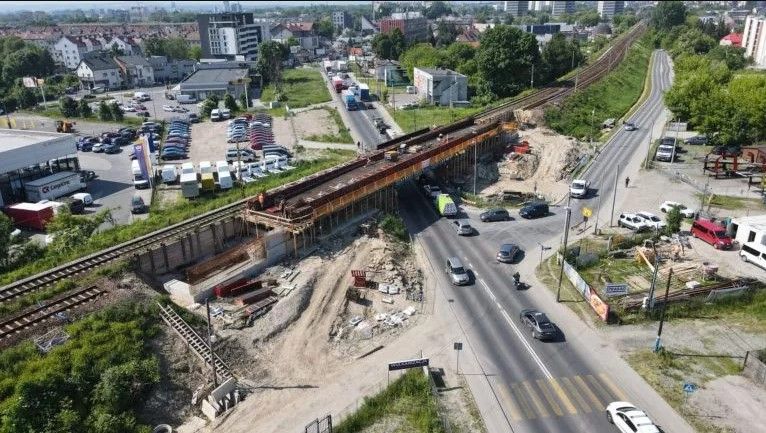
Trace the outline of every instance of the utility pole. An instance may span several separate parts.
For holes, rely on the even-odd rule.
[[[646,169],[647,167],[648,161],[651,157],[651,147],[653,130],[655,125],[655,120],[652,121],[652,125],[648,135],[648,145],[647,156],[644,162],[644,167],[642,168]]]
[[[242,167],[241,158],[240,143],[238,139],[236,143],[237,155],[237,169],[236,167],[237,178],[240,184],[241,196],[245,199],[245,186],[242,177]]]
[[[594,235],[598,235],[598,224],[600,212],[601,202],[603,194],[599,193],[598,201],[597,204],[597,208],[594,220]],[[605,170],[602,171],[599,181],[599,190],[603,190]]]
[[[674,139],[673,150],[670,163],[671,167],[673,166],[674,161],[676,158],[676,153],[678,137],[678,131],[679,127],[678,124],[680,120],[680,118],[676,118],[675,127],[675,135]]]
[[[532,63],[531,72],[531,81],[530,88],[534,88],[534,63]]]
[[[562,283],[564,263],[566,258],[566,253],[568,238],[569,229],[571,214],[571,209],[570,205],[571,201],[571,196],[569,196],[566,209],[565,227],[564,232],[562,259],[558,282],[556,298],[557,302],[560,302],[560,292]]]
[[[212,332],[211,319],[210,312],[209,299],[206,299],[207,324],[208,342],[209,347],[210,363],[212,371],[213,378],[214,388],[218,388],[218,384],[216,371],[214,349],[213,351]]]
[[[619,163],[616,168],[615,175],[614,183],[613,198],[611,209],[610,218],[610,227],[614,226],[613,225],[613,221],[614,211],[616,199],[616,195],[618,183],[618,179],[620,166]]]
[[[706,198],[708,186],[709,186],[709,177],[706,181],[701,198],[700,208],[700,212],[702,212],[704,208],[704,203]]]
[[[473,187],[473,192],[474,196],[476,195],[477,191],[477,168],[478,164],[477,153],[478,142],[477,144],[474,138],[474,166]]]
[[[663,328],[665,318],[666,314],[667,306],[669,291],[671,280],[673,273],[672,267],[669,271],[665,294],[662,309],[661,318],[655,342],[654,348],[654,352],[658,352],[661,348],[661,336]]]
[[[659,268],[659,255],[656,248],[656,244],[653,242],[654,264],[654,269],[650,289],[648,307],[649,311],[652,312],[654,308],[655,302],[655,291]]]

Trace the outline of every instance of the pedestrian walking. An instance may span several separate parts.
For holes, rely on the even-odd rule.
[[[625,188],[628,188],[629,186],[630,179],[631,178],[627,177],[625,179]]]

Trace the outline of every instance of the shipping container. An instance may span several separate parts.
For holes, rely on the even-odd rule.
[[[47,224],[54,216],[54,209],[50,201],[46,203],[18,203],[4,207],[4,212],[10,217],[16,226],[31,228],[37,230],[44,230]]]
[[[352,91],[347,90],[343,92],[343,101],[348,111],[356,110],[358,108],[356,98]]]
[[[212,172],[210,172],[201,174],[201,186],[203,191],[215,191],[215,181],[214,176]]]
[[[194,167],[193,163],[189,162],[182,164],[181,173],[184,174],[190,173],[194,173]]]
[[[218,172],[218,180],[220,189],[225,190],[233,188],[233,181],[230,172],[226,171]]]
[[[86,185],[81,182],[80,174],[68,171],[64,171],[42,178],[24,183],[27,199],[31,202],[36,202],[47,199],[52,199],[71,194],[71,193],[85,188]]]
[[[183,197],[188,198],[193,198],[199,196],[199,185],[196,173],[183,173],[181,176],[181,186]]]
[[[369,101],[370,99],[369,85],[363,83],[359,85],[359,95],[361,100],[364,101]]]
[[[208,161],[201,161],[199,164],[199,170],[200,174],[210,173],[212,174],[213,173],[213,169],[212,164]]]

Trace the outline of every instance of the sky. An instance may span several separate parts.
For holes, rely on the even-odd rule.
[[[117,9],[126,8],[140,4],[150,7],[156,6],[170,9],[171,1],[55,1],[3,1],[3,11],[8,12],[24,10],[39,11],[50,11],[70,9],[81,9],[85,10],[94,8],[101,9]],[[261,6],[301,6],[313,4],[370,3],[362,1],[249,1],[239,1],[242,6],[248,8]],[[176,8],[193,10],[202,9],[212,9],[216,6],[221,7],[223,3],[219,1],[175,1]]]

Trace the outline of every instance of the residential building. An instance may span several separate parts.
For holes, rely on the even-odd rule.
[[[504,7],[506,12],[515,17],[521,16],[527,14],[529,6],[529,1],[506,1]]]
[[[762,68],[766,68],[766,17],[760,16],[761,17],[751,15],[746,18],[743,36],[743,45],[745,49],[745,56],[752,58],[756,67]]]
[[[573,14],[575,11],[575,1],[552,1],[551,4],[552,4],[551,15],[553,17],[559,17],[565,14]]]
[[[152,67],[154,75],[154,79],[156,83],[160,83],[167,84],[181,81],[192,74],[195,70],[196,61],[189,59],[169,59],[165,56],[152,56],[146,59]]]
[[[232,60],[241,59],[252,61],[257,58],[258,46],[263,39],[264,29],[263,25],[254,21],[254,13],[232,12],[214,14],[201,14],[197,16],[197,21],[201,46],[204,58],[216,58]]]
[[[333,26],[337,29],[343,30],[352,27],[352,17],[348,12],[344,11],[335,11],[332,15]]]
[[[447,106],[451,103],[465,103],[467,100],[467,77],[452,70],[444,69],[420,68],[416,67],[414,70],[414,77],[413,81],[414,85],[417,89],[419,98],[425,100],[429,103],[437,105]]]
[[[550,9],[550,1],[529,1],[527,2],[522,2],[528,4],[528,10],[530,10],[538,12],[546,11]]]
[[[624,1],[598,1],[598,11],[601,18],[611,20],[614,16],[622,13],[624,9]]]
[[[219,63],[200,64],[196,65],[198,69],[178,85],[178,89],[181,94],[191,96],[198,100],[202,100],[212,95],[216,95],[222,98],[228,93],[238,99],[243,93],[248,97],[251,80],[249,73],[249,66],[247,63],[227,62],[217,62]]]
[[[419,12],[405,12],[403,13],[394,13],[389,17],[379,20],[380,32],[385,33],[389,33],[397,28],[401,31],[408,43],[425,41],[429,39],[430,29],[427,19]]]
[[[314,30],[314,23],[306,21],[307,22],[289,22],[285,24],[285,27],[292,36],[298,39],[300,47],[307,50],[313,50],[319,46],[319,39]]]
[[[80,80],[82,87],[88,89],[92,89],[101,87],[105,90],[112,90],[122,88],[124,83],[119,66],[116,63],[107,53],[91,53],[85,55],[76,69],[76,74]]]
[[[752,13],[752,9],[733,9],[726,12],[726,16],[735,26],[744,24],[747,17]]]
[[[141,53],[140,43],[136,40],[132,38],[128,37],[120,36],[114,36],[104,45],[104,49],[110,50],[114,47],[121,51],[123,56],[129,56],[140,55]]]
[[[138,56],[117,56],[114,59],[120,69],[127,87],[138,87],[151,86],[155,84],[155,80],[153,67],[144,57]]]
[[[63,36],[54,44],[52,54],[55,63],[62,65],[68,69],[73,70],[77,68],[85,54],[91,52],[101,49],[101,46],[94,40],[89,38],[81,37]]]
[[[731,33],[725,36],[719,41],[719,45],[723,46],[727,46],[742,47],[743,35],[738,33]]]

